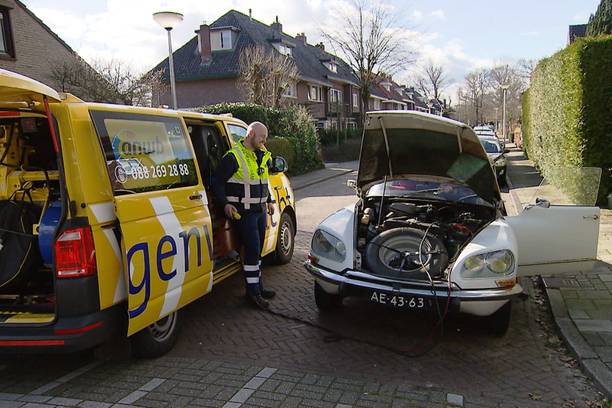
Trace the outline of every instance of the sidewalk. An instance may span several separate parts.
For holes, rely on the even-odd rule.
[[[299,176],[291,177],[290,179],[293,190],[296,191],[310,186],[357,170],[359,161],[349,161],[351,162],[331,163],[325,163],[325,168],[307,173]]]
[[[552,312],[557,326],[564,340],[577,356],[582,368],[606,394],[608,399],[612,399],[612,210],[601,210],[598,256],[599,260],[592,272],[556,277],[543,277]],[[510,145],[511,151],[507,154],[508,162],[508,176],[511,196],[514,207],[519,211],[525,204],[534,202],[541,179],[541,177],[531,161],[526,159],[523,152]],[[547,196],[550,191],[557,197],[563,197],[562,193],[552,187],[547,187]]]

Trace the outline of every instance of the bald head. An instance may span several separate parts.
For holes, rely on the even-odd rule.
[[[261,149],[267,141],[268,133],[267,127],[263,123],[256,121],[249,124],[244,142],[245,146],[252,150]]]

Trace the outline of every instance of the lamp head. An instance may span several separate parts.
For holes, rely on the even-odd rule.
[[[160,12],[153,13],[153,19],[161,26],[167,30],[171,30],[183,20],[183,14],[175,12],[165,11]]]

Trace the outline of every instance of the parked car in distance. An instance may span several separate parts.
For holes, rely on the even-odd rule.
[[[494,334],[504,334],[510,323],[512,298],[523,291],[517,277],[546,273],[555,274],[592,267],[597,254],[599,208],[586,206],[557,206],[543,200],[527,207],[518,216],[507,216],[492,166],[474,131],[465,124],[437,116],[411,111],[378,111],[366,113],[357,181],[349,182],[360,198],[355,205],[336,211],[318,225],[314,232],[306,268],[314,278],[314,300],[321,313],[341,307],[343,297],[361,297],[372,303],[389,307],[417,311],[438,311],[436,319],[443,320],[447,313],[460,312],[482,317],[482,323]],[[581,236],[579,246],[575,236]]]
[[[504,153],[504,150],[496,137],[485,137],[477,135],[495,171],[496,176],[499,186],[506,186],[507,163]]]

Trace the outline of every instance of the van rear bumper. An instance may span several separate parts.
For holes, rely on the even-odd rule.
[[[0,354],[27,353],[62,353],[73,352],[92,348],[105,342],[114,336],[127,334],[127,327],[126,308],[123,303],[104,310],[81,316],[59,318],[51,325],[13,324],[0,325]]]

